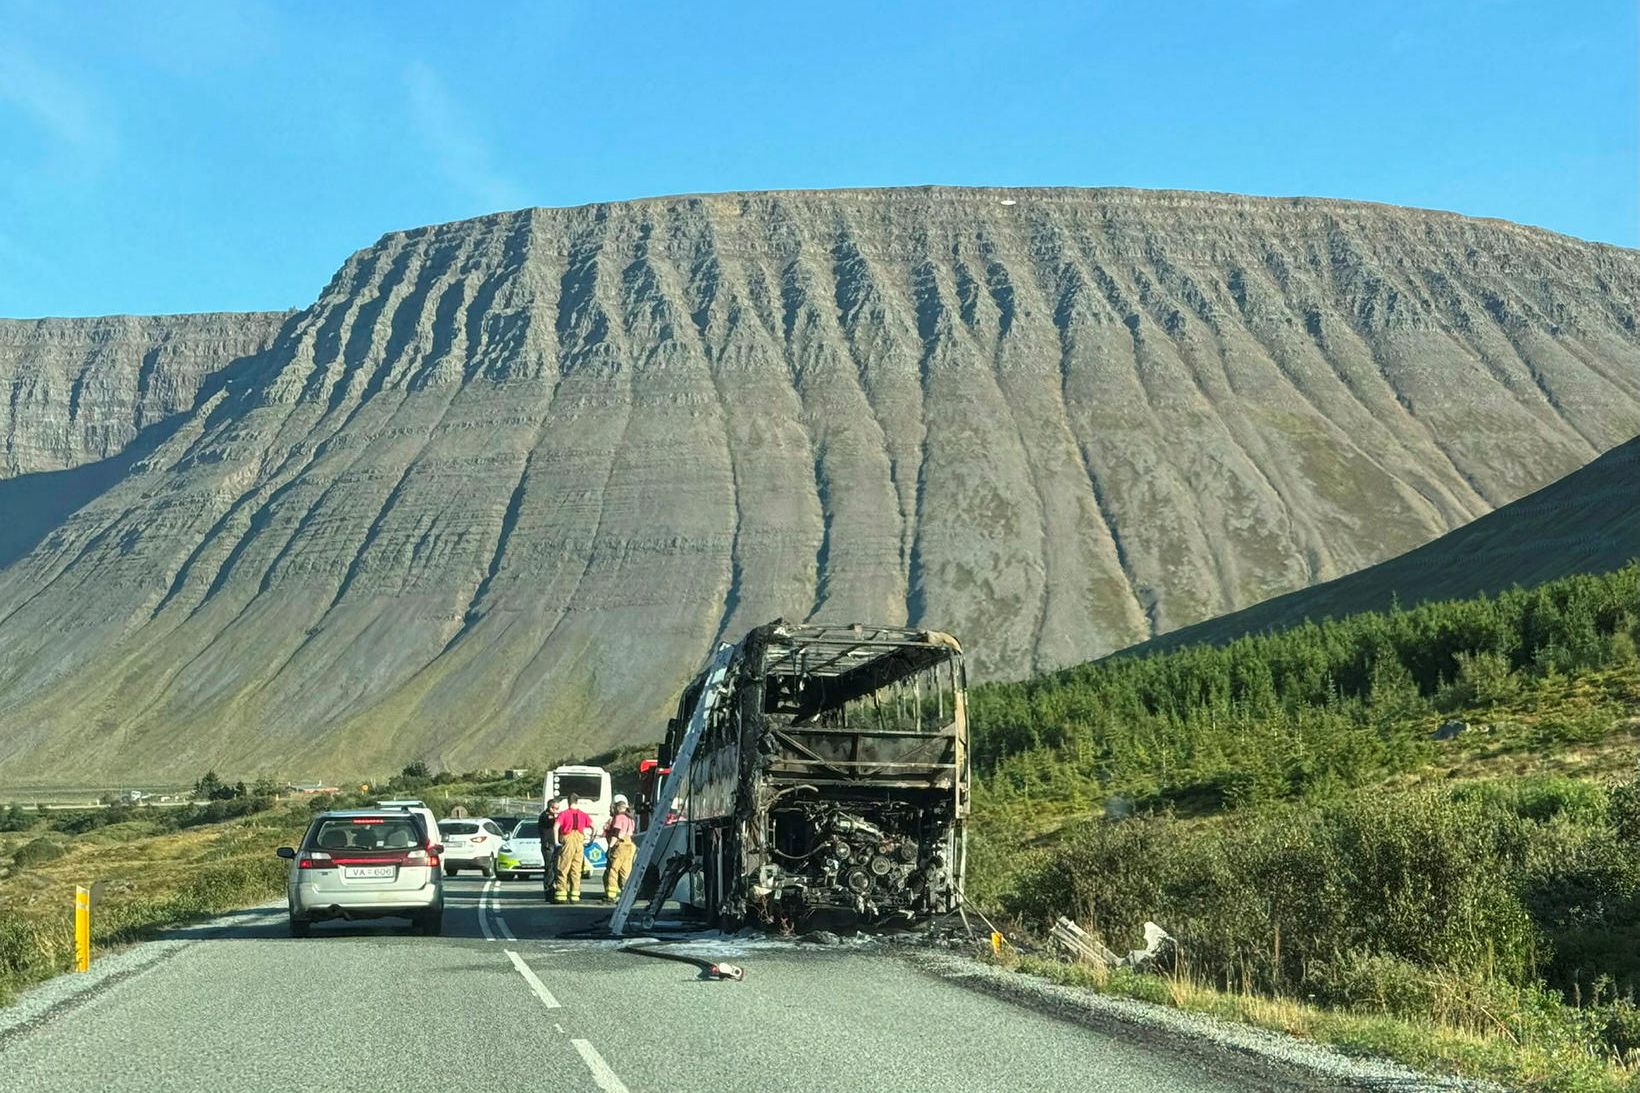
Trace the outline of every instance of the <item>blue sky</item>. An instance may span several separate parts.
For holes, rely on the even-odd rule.
[[[510,208],[712,190],[929,184],[1140,186],[1349,197],[1503,217],[1630,247],[1640,241],[1636,4],[1629,0],[1402,0],[1185,0],[1037,2],[615,3],[61,3],[0,1],[0,316],[277,308],[308,304],[347,254],[388,231]]]

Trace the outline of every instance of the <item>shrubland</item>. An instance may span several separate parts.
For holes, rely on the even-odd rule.
[[[1634,780],[1640,669],[1635,653],[1640,567],[1601,576],[1580,576],[1487,598],[1350,617],[1208,647],[1094,663],[1022,683],[978,687],[971,693],[978,782],[970,893],[1032,935],[1063,914],[1094,930],[1119,951],[1137,944],[1145,920],[1161,922],[1182,944],[1167,985],[1028,961],[1036,970],[1272,1025],[1356,1048],[1543,1089],[1626,1088],[1640,1077],[1640,791]]]

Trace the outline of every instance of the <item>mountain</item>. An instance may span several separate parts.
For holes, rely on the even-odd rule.
[[[75,319],[0,320],[0,391],[6,391],[6,408],[0,431],[0,478],[70,468],[116,456],[129,447],[146,427],[163,423],[193,406],[203,384],[229,362],[261,352],[273,339],[289,313],[246,313]]]
[[[964,638],[975,678],[1017,675],[1092,657],[1403,553],[1554,480],[1640,432],[1640,255],[1506,223],[1368,204],[1169,192],[933,189],[698,196],[517,212],[392,234],[350,258],[312,306],[288,316],[198,317],[222,339],[194,394],[153,409],[142,371],[45,401],[58,420],[108,420],[135,435],[118,456],[105,455],[125,432],[70,431],[0,484],[0,511],[18,515],[0,578],[0,782],[190,777],[206,767],[328,777],[384,771],[414,756],[466,768],[648,739],[712,643],[776,616],[936,625]],[[36,417],[12,415],[7,451],[38,449]],[[13,394],[37,381],[27,363],[13,363]],[[65,496],[73,510],[40,514],[41,498]]]
[[[1543,489],[1407,553],[1348,576],[1281,596],[1239,611],[1175,631],[1137,648],[1136,652],[1202,642],[1218,642],[1299,623],[1438,600],[1468,599],[1518,586],[1528,587],[1567,575],[1612,571],[1640,558],[1640,438],[1636,438]]]

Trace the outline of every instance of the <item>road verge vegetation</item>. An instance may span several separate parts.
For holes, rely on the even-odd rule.
[[[1496,597],[1351,618],[1207,648],[1102,662],[1021,684],[975,688],[975,746],[980,762],[969,893],[1034,938],[1063,914],[1121,951],[1138,946],[1144,920],[1158,921],[1182,943],[1179,965],[1168,976],[1148,977],[1024,956],[1023,971],[1253,1023],[1426,1067],[1556,1091],[1635,1088],[1640,1076],[1640,791],[1633,777],[1640,674],[1635,655],[1640,569],[1577,578]]]
[[[95,885],[97,895],[92,917],[94,951],[158,937],[167,929],[268,902],[283,896],[288,866],[272,851],[300,840],[313,814],[326,809],[367,806],[382,796],[422,796],[443,814],[459,804],[477,816],[497,798],[538,796],[542,776],[535,770],[515,780],[488,772],[434,774],[423,763],[413,763],[375,789],[290,799],[272,797],[279,787],[266,783],[227,785],[211,772],[194,784],[199,804],[162,809],[117,802],[109,807],[41,813],[14,805],[0,810],[0,1005],[8,1002],[22,989],[70,969],[73,955],[72,904],[75,885]]]
[[[92,919],[94,951],[154,937],[164,929],[268,901],[283,892],[284,863],[272,855],[272,847],[299,837],[310,815],[305,805],[263,803],[236,816],[214,820],[213,806],[240,802],[213,802],[196,810],[107,809],[42,817],[24,830],[0,834],[0,1003],[9,1002],[19,990],[69,969],[73,957],[72,900],[76,884],[98,885]]]

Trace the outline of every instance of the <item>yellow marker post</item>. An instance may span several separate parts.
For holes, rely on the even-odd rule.
[[[76,886],[75,895],[75,969],[83,972],[89,970],[91,950],[90,916],[91,902],[91,890],[83,886]]]

